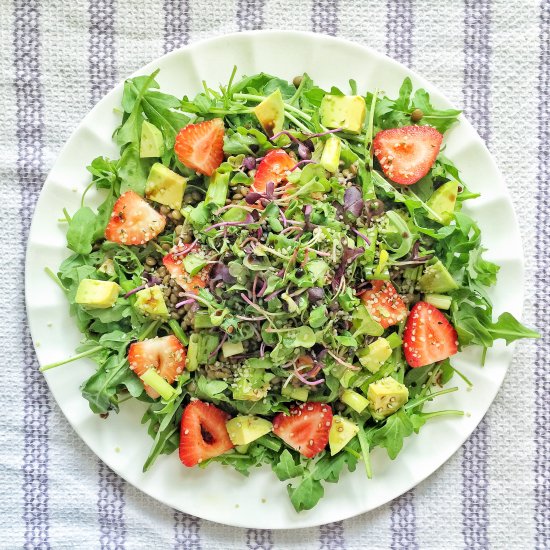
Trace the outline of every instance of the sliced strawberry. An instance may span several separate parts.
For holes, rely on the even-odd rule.
[[[170,385],[185,368],[186,354],[186,350],[177,338],[173,334],[165,337],[158,337],[131,344],[128,354],[128,361],[131,369],[139,376],[146,372],[149,368],[154,368]],[[153,398],[159,397],[158,393],[145,384],[145,389],[149,396]]]
[[[251,189],[259,193],[264,193],[268,182],[272,181],[276,187],[285,180],[289,170],[295,167],[296,163],[286,152],[281,149],[276,149],[270,151],[263,159],[258,166]]]
[[[195,124],[190,124],[182,129],[176,137],[174,150],[179,160],[186,166],[202,174],[209,176],[218,168],[223,161],[224,157],[223,150],[224,126],[223,120],[218,118]]]
[[[273,432],[290,446],[306,457],[311,458],[323,450],[327,446],[333,415],[330,406],[324,403],[310,402],[290,407],[290,416],[283,413],[277,414],[273,421]]]
[[[374,280],[372,283],[372,289],[363,293],[360,297],[373,319],[384,327],[385,329],[402,321],[407,315],[408,310],[404,302],[401,297],[397,292],[391,282],[380,280]]]
[[[166,223],[166,218],[155,210],[141,197],[133,191],[127,191],[119,197],[115,204],[109,221],[105,231],[105,238],[109,241],[129,245],[140,245],[144,244],[158,235],[163,231]]]
[[[413,307],[407,322],[403,336],[403,350],[407,362],[412,368],[420,367],[443,360],[457,353],[458,347],[458,337],[455,329],[439,309],[425,302],[418,302]]]
[[[191,246],[186,245],[175,247],[172,252],[163,257],[163,263],[172,277],[178,284],[185,291],[197,294],[200,288],[204,288],[208,281],[209,273],[211,268],[210,264],[206,266],[196,275],[192,276],[186,271],[182,259],[191,252],[196,253],[200,251],[200,247],[196,244]]]
[[[385,175],[394,182],[404,185],[412,185],[427,174],[434,163],[439,152],[443,137],[435,128],[428,126],[407,126],[403,127],[385,130],[378,133],[373,140],[374,153],[380,164]]]
[[[226,427],[226,422],[231,416],[212,404],[196,400],[190,402],[184,410],[181,421],[179,456],[181,461],[185,466],[192,467],[207,459],[221,455],[234,447],[229,437]]]

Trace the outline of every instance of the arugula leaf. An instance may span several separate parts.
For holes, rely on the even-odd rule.
[[[380,428],[376,428],[369,433],[372,446],[378,446],[386,448],[389,456],[392,460],[396,458],[402,448],[404,439],[412,434],[413,430],[413,425],[409,417],[403,410],[400,410],[388,417],[384,425]]]
[[[280,481],[283,481],[300,476],[304,473],[304,467],[300,464],[297,465],[291,453],[286,448],[279,456],[279,461],[271,466]]]
[[[92,250],[92,244],[94,239],[94,235],[96,223],[96,216],[90,207],[82,207],[72,216],[67,232],[67,246],[77,254],[89,254]]]
[[[540,334],[522,325],[514,316],[507,312],[500,315],[496,322],[491,324],[489,328],[489,331],[493,339],[497,339],[501,338],[505,340],[507,345],[518,339],[525,338],[540,338]]]
[[[302,482],[298,486],[294,487],[290,485],[287,486],[287,490],[291,501],[296,511],[298,512],[311,509],[315,506],[324,495],[324,489],[321,483],[310,475],[304,478]]]

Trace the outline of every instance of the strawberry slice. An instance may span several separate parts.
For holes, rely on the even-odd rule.
[[[159,235],[164,230],[166,223],[166,218],[155,210],[141,197],[133,191],[127,191],[120,196],[114,205],[112,214],[105,230],[105,238],[109,241],[129,245],[142,245]]]
[[[206,265],[203,269],[196,274],[192,276],[186,271],[182,260],[188,253],[199,253],[200,247],[196,244],[190,246],[186,245],[175,247],[172,252],[163,257],[163,263],[172,277],[183,290],[197,294],[200,288],[204,288],[208,281],[211,264]]]
[[[434,163],[439,152],[443,137],[435,128],[428,126],[407,126],[399,128],[384,130],[378,133],[373,140],[374,153],[380,164],[384,173],[390,180],[403,185],[410,185],[415,183],[427,174]]]
[[[425,302],[418,302],[413,307],[407,322],[403,336],[403,350],[407,362],[412,368],[420,367],[443,360],[457,353],[458,347],[458,337],[455,329],[439,309]]]
[[[214,171],[218,168],[223,161],[224,157],[223,150],[224,126],[223,120],[219,118],[210,120],[195,124],[190,124],[182,129],[180,131],[176,137],[174,150],[179,160],[186,166],[204,175],[211,176]]]
[[[273,181],[275,188],[286,179],[288,171],[294,167],[296,163],[286,152],[281,149],[274,149],[267,154],[260,163],[257,169],[251,189],[259,193],[264,193],[268,182]]]
[[[394,325],[402,321],[407,315],[408,310],[404,302],[390,281],[378,280],[374,280],[372,283],[372,289],[364,292],[360,297],[372,318],[384,328]]]
[[[185,368],[186,354],[186,350],[177,338],[173,334],[165,337],[158,337],[131,344],[128,354],[128,361],[131,369],[139,376],[146,372],[149,368],[154,368],[170,385]],[[159,394],[149,386],[144,385],[147,393],[150,397],[155,398],[159,397]]]
[[[182,414],[181,424],[179,454],[180,460],[185,466],[192,467],[207,459],[221,455],[234,447],[229,437],[226,427],[226,422],[231,416],[210,403],[194,400],[189,403]]]
[[[290,407],[290,416],[283,413],[277,414],[273,421],[273,432],[291,447],[307,458],[311,458],[323,450],[327,446],[333,415],[330,406],[323,403],[310,402]]]

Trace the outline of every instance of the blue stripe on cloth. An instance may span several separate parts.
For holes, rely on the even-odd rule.
[[[115,7],[114,0],[89,0],[88,11],[90,20],[89,29],[89,62],[90,82],[91,102],[94,106],[116,83],[115,42]]]
[[[189,0],[164,0],[163,4],[164,18],[164,52],[167,53],[188,43],[190,36],[190,5]]]
[[[200,534],[201,522],[199,518],[177,511],[175,511],[174,516],[175,524],[174,528],[175,534],[175,541],[174,546],[175,550],[201,550],[202,547]]]
[[[115,5],[113,0],[89,0],[88,6],[89,24],[89,45],[88,62],[90,77],[90,101],[93,106],[116,84],[115,38]],[[125,504],[125,481],[109,469],[102,461],[98,459],[98,490],[97,507],[100,545],[102,550],[123,549],[125,544],[127,531],[124,512]]]
[[[252,550],[273,550],[274,546],[272,532],[271,530],[259,529],[248,529],[246,535],[246,545],[247,549]]]
[[[237,2],[236,13],[236,20],[238,31],[258,30],[262,29],[264,21],[264,16],[265,0],[240,0]]]
[[[44,180],[44,109],[40,67],[40,2],[36,0],[16,0],[13,7],[14,25],[13,39],[16,104],[17,174],[20,196],[21,243],[26,244],[34,208]],[[48,470],[49,454],[48,431],[51,411],[49,390],[43,377],[40,373],[27,323],[23,320],[21,330],[24,361],[21,370],[27,390],[23,396],[24,451],[22,467],[23,473],[23,491],[24,549],[50,549],[49,532],[50,527]],[[22,291],[16,307],[24,312],[24,296]],[[21,274],[24,274],[24,248],[21,253]],[[23,292],[24,285],[22,280],[19,286]]]
[[[536,295],[536,317],[542,337],[538,344],[535,358],[536,398],[536,405],[534,418],[536,447],[534,464],[535,484],[535,547],[539,550],[550,548],[550,404],[548,397],[550,393],[550,371],[548,367],[548,358],[550,354],[550,336],[547,328],[550,324],[550,295],[548,283],[550,276],[548,253],[550,246],[550,203],[547,184],[550,180],[550,154],[549,150],[550,136],[550,0],[542,0],[539,17],[540,33],[540,49],[538,91],[539,95],[538,132],[538,162],[537,223],[538,233],[536,261],[537,274]]]
[[[312,12],[312,29],[314,32],[328,34],[332,36],[336,35],[338,28],[338,16],[339,8],[337,0],[314,0]]]
[[[463,90],[465,113],[483,139],[488,143],[490,138],[490,120],[489,115],[490,105],[491,19],[491,0],[465,0],[464,75],[464,86]],[[488,504],[488,468],[489,434],[487,422],[483,420],[464,445],[462,457],[462,500],[463,532],[465,548],[469,550],[489,549],[488,530],[489,519]]]
[[[100,533],[100,546],[102,550],[122,550],[125,544],[127,531],[124,513],[124,490],[125,488],[124,481],[101,461],[99,461],[99,486],[97,506],[98,508],[98,517]]]
[[[412,61],[412,41],[414,21],[413,16],[413,5],[412,0],[387,0],[386,9],[386,31],[387,35],[386,46],[386,51],[387,55],[399,61],[410,68]]]
[[[386,53],[391,57],[410,67],[412,63],[413,46],[412,42],[414,22],[412,0],[388,0],[386,6],[386,29],[387,33],[386,48]],[[414,491],[411,490],[397,498],[391,504],[391,516],[390,520],[391,538],[391,550],[406,548],[412,550],[416,550],[418,546],[416,534],[416,517],[414,497]]]

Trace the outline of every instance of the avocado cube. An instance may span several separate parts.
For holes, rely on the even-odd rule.
[[[452,220],[457,198],[458,190],[458,181],[450,180],[445,183],[434,192],[427,202],[427,205],[436,215],[428,213],[429,218],[444,225],[448,225]]]
[[[108,258],[99,266],[98,271],[107,275],[110,277],[116,275],[116,272],[114,263],[112,259]]]
[[[240,354],[244,352],[244,348],[243,344],[240,340],[239,342],[225,342],[222,346],[222,356],[226,359],[232,356]]]
[[[350,389],[346,389],[340,397],[340,401],[347,405],[354,410],[360,414],[368,405],[368,401],[365,397],[358,393]]]
[[[332,129],[341,128],[345,131],[352,133],[360,133],[366,116],[366,106],[364,98],[360,96],[349,96],[347,95],[339,96],[327,94],[323,97],[320,108],[321,123],[325,126]]]
[[[253,109],[254,113],[268,136],[272,136],[282,130],[285,116],[283,99],[279,88],[277,89]]]
[[[167,167],[160,163],[155,163],[151,168],[146,184],[145,194],[147,198],[161,204],[168,206],[173,209],[178,210],[181,208],[187,181],[184,177],[174,172]]]
[[[144,315],[154,318],[161,319],[167,319],[169,314],[161,287],[157,285],[143,289],[137,292],[134,307]]]
[[[408,390],[406,386],[400,383],[390,376],[369,384],[367,395],[369,403],[369,409],[374,419],[381,420],[397,411],[400,408],[408,401]]]
[[[421,290],[426,293],[445,293],[459,288],[459,286],[439,259],[435,263],[426,267],[423,274],[418,281]]]
[[[148,121],[143,121],[141,130],[140,147],[140,158],[161,157],[165,152],[163,136],[159,129]]]
[[[114,282],[89,279],[84,279],[80,281],[75,298],[75,302],[83,306],[91,308],[104,309],[112,307],[116,301],[120,290],[120,286]]]
[[[339,415],[334,415],[329,433],[329,444],[331,455],[332,457],[339,452],[355,437],[359,430],[357,424]]]
[[[273,426],[271,422],[265,419],[256,416],[248,415],[243,416],[237,416],[227,421],[226,426],[229,437],[234,445],[247,445],[253,441],[271,432]]]
[[[296,387],[289,385],[282,387],[281,394],[284,396],[297,401],[308,402],[309,392],[308,388],[304,387]]]
[[[341,140],[334,136],[332,136],[325,141],[320,163],[323,168],[329,172],[333,173],[337,171],[339,165],[341,149]]]
[[[371,372],[376,373],[384,363],[392,354],[392,349],[390,343],[384,338],[378,338],[377,340],[370,344],[366,348],[357,351],[357,355],[361,364]]]

